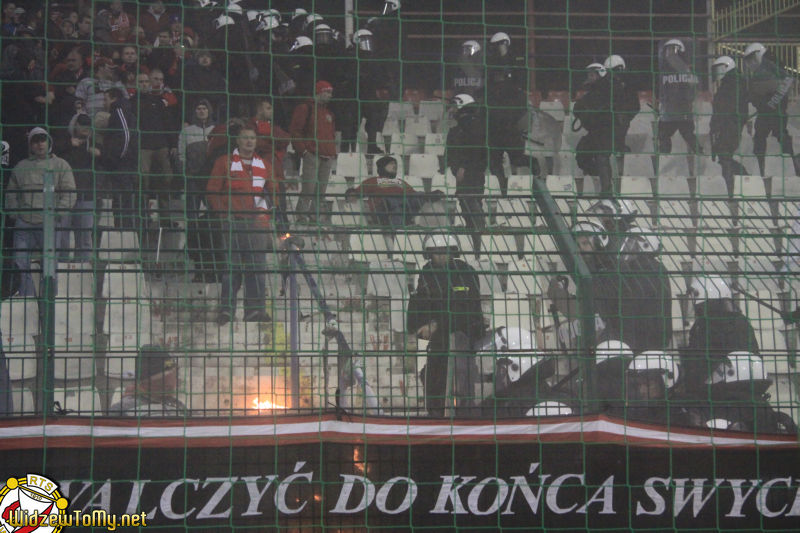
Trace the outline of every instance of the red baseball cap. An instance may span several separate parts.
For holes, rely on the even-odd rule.
[[[315,88],[315,94],[319,94],[324,91],[333,91],[333,87],[328,81],[324,80],[321,80],[316,83]]]

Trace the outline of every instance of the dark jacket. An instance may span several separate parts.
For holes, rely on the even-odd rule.
[[[764,57],[759,68],[748,77],[748,93],[749,99],[759,113],[773,113],[779,110],[786,110],[788,103],[788,96],[795,81],[793,76],[784,68],[767,57]]]
[[[479,339],[483,332],[483,316],[481,308],[479,279],[473,269],[461,259],[453,258],[445,268],[436,268],[429,262],[423,268],[420,274],[416,290],[412,295],[409,304],[407,316],[407,327],[410,332],[415,332],[422,326],[433,320],[437,322],[438,328],[431,341],[439,346],[446,346],[451,333],[462,332],[472,341]]]
[[[465,175],[464,182],[458,184],[457,188],[471,187],[482,188],[485,182],[485,172],[488,160],[488,152],[486,140],[486,122],[485,115],[476,102],[460,110],[456,115],[457,125],[448,132],[446,144],[446,152],[447,164],[455,176],[460,168],[465,168]]]
[[[593,274],[594,297],[595,309],[606,324],[604,338],[619,340],[626,343],[636,353],[648,350],[662,350],[669,346],[672,336],[672,296],[668,277],[663,265],[650,254],[638,254],[631,259],[619,263],[618,267],[608,268]]]
[[[111,105],[109,122],[104,134],[104,140],[102,152],[102,163],[105,169],[111,171],[134,172],[138,169],[138,158],[139,154],[138,143],[138,133],[136,129],[136,119],[131,110],[130,101],[122,99]]]
[[[732,70],[725,74],[713,99],[713,112],[710,124],[710,129],[713,153],[730,154],[734,153],[739,145],[743,126],[748,114],[748,105],[746,89],[737,70]]]
[[[758,341],[754,330],[746,316],[728,300],[710,300],[696,307],[696,319],[690,330],[688,344],[682,356],[682,370],[686,377],[685,386],[688,392],[699,388],[703,388],[703,384],[720,361],[728,354],[735,351],[746,351],[757,355],[760,351]]]
[[[138,124],[141,134],[141,149],[157,149],[167,147],[171,148],[177,146],[177,139],[174,116],[172,111],[160,95],[147,92],[140,92],[132,98],[139,103]]]

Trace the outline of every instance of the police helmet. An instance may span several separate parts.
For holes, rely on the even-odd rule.
[[[679,39],[670,39],[665,43],[664,48],[666,50],[672,49],[672,51],[677,53],[681,53],[685,52],[685,46],[683,42]]]
[[[462,55],[468,57],[472,57],[478,54],[482,50],[481,45],[477,41],[473,40],[466,40],[462,45]]]
[[[699,305],[707,300],[728,299],[732,299],[732,290],[722,277],[716,276],[703,276],[694,278],[690,285],[689,291],[690,295],[694,296],[694,305]]]
[[[531,368],[537,364],[540,359],[537,350],[536,340],[533,334],[528,330],[516,327],[507,327],[503,326],[497,328],[490,343],[482,348],[481,352],[493,352],[498,368],[502,367],[505,372],[505,376],[510,383],[516,382]]]
[[[605,77],[607,72],[605,67],[601,63],[594,62],[587,65],[586,70],[591,73],[596,73],[600,78]]]
[[[352,39],[354,44],[361,50],[367,52],[373,51],[373,34],[370,30],[366,29],[362,29],[355,32]]]
[[[475,102],[474,98],[471,95],[462,93],[457,95],[453,97],[453,101],[455,104],[457,109],[460,110],[466,106]]]
[[[301,35],[297,37],[292,45],[289,50],[290,52],[294,52],[306,47],[314,45],[313,44],[310,38]]]
[[[731,57],[727,56],[719,56],[712,64],[712,71],[715,78],[719,79],[729,72],[736,68],[736,63]]]
[[[441,233],[427,235],[423,243],[423,247],[426,259],[427,257],[428,260],[433,253],[449,252],[454,253],[460,253],[460,248],[457,238],[451,234]]]
[[[218,17],[214,19],[213,24],[215,29],[218,30],[226,26],[235,24],[234,19],[228,15],[223,14]]]
[[[571,415],[573,414],[573,410],[566,404],[558,401],[549,400],[547,401],[540,402],[526,412],[526,416],[535,417],[539,417]]]
[[[618,340],[608,340],[597,345],[595,349],[595,363],[598,364],[614,358],[631,358],[635,355],[627,344]]]
[[[706,384],[731,383],[770,380],[760,356],[746,351],[736,351],[728,354],[725,358],[713,371],[710,377],[706,380]]]
[[[628,371],[634,373],[639,373],[653,371],[661,372],[666,389],[671,389],[679,379],[679,365],[674,357],[662,351],[654,350],[648,350],[633,358],[628,367]]]
[[[584,220],[578,222],[573,226],[572,231],[575,236],[588,234],[593,236],[592,243],[593,248],[596,252],[605,249],[609,243],[609,237],[604,227],[597,222]]]
[[[607,57],[604,61],[603,65],[607,71],[624,71],[626,68],[626,64],[624,60],[621,56],[615,54]]]
[[[744,57],[747,64],[756,66],[760,65],[766,50],[765,46],[762,44],[757,42],[751,44],[747,46],[743,54]]]
[[[386,0],[383,8],[382,15],[387,15],[399,10],[401,6],[400,0]]]

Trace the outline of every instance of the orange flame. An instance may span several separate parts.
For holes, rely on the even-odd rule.
[[[261,401],[257,398],[253,398],[252,403],[252,408],[257,410],[274,409],[286,409],[287,407],[282,405],[276,404],[269,400],[265,400]]]

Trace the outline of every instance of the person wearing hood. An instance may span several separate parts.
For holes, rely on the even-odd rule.
[[[394,156],[386,155],[376,161],[377,177],[371,177],[365,180],[357,187],[348,189],[345,194],[348,202],[355,202],[363,197],[367,219],[370,224],[397,229],[414,224],[414,219],[422,206],[427,201],[433,201],[443,198],[445,194],[440,191],[433,191],[429,196],[417,191],[405,181],[397,177],[398,164]]]
[[[44,128],[34,127],[28,134],[29,157],[19,162],[12,171],[6,194],[6,208],[15,220],[14,247],[15,253],[15,263],[19,275],[18,292],[20,296],[35,296],[36,292],[30,270],[32,253],[43,250],[44,245],[44,234],[43,230],[44,218],[44,197],[45,175],[51,172],[55,189],[55,208],[57,213],[64,213],[73,207],[76,201],[75,182],[71,167],[66,161],[52,153],[52,138]]]

